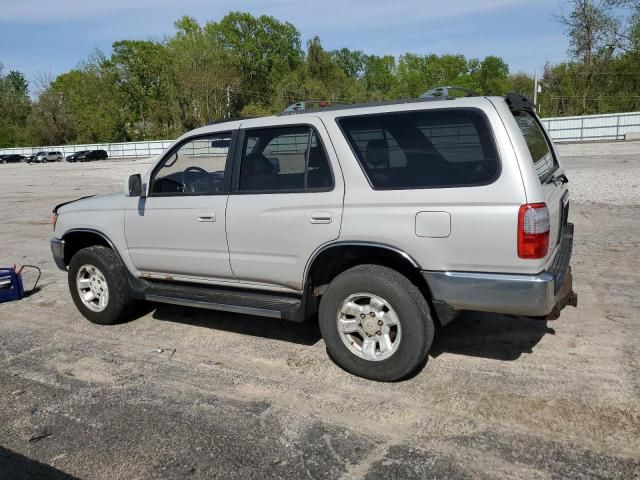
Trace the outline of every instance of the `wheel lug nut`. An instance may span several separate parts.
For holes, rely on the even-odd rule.
[[[360,318],[363,319],[367,316],[363,313],[361,315],[360,313]]]
[[[371,317],[375,317],[376,316],[375,312],[371,312],[370,315]]]
[[[378,320],[378,322],[377,322],[379,326],[382,326],[383,325],[383,321],[382,320]]]
[[[376,333],[377,336],[380,336],[381,334],[380,330],[379,332],[378,330]]]

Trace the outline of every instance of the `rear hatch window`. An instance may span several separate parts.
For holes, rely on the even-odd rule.
[[[374,189],[442,188],[447,187],[485,185],[492,182],[497,178],[500,169],[498,153],[488,121],[481,111],[474,109],[456,109],[452,108],[353,116],[339,118],[338,122]]]
[[[546,136],[541,126],[534,116],[530,113],[525,111],[514,112],[514,116],[523,135],[527,145],[540,181],[544,183],[557,168],[558,164],[554,156]]]

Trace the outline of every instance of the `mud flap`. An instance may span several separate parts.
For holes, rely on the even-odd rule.
[[[577,307],[578,301],[578,295],[573,291],[572,282],[572,271],[570,265],[564,276],[563,282],[557,296],[558,299],[553,309],[545,319],[548,320],[555,320],[559,318],[562,309],[567,306]]]

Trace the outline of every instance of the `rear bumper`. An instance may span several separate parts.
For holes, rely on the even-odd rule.
[[[64,253],[65,241],[58,238],[54,237],[50,239],[50,244],[53,257],[56,264],[60,269],[66,271],[66,266],[64,258]]]
[[[547,270],[535,275],[503,274],[471,272],[445,272],[423,271],[422,274],[430,288],[435,306],[446,306],[458,310],[472,310],[515,315],[547,317],[551,315],[557,317],[560,309],[567,305],[577,306],[577,297],[572,288],[572,278],[570,264],[573,241],[573,224],[567,224],[563,232],[561,242],[552,264]]]

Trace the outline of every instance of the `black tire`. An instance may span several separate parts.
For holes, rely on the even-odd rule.
[[[319,310],[319,324],[329,355],[343,369],[355,375],[377,381],[398,381],[410,376],[425,364],[434,336],[435,328],[427,301],[417,286],[403,275],[393,269],[376,265],[360,265],[345,271],[333,279],[321,299]],[[391,306],[398,316],[402,330],[402,337],[396,351],[387,359],[375,361],[367,360],[356,355],[347,348],[338,331],[337,317],[341,304],[350,296],[360,292],[364,292],[381,297]]]
[[[112,249],[102,246],[92,246],[80,250],[73,256],[69,265],[68,276],[68,282],[71,295],[76,306],[83,316],[93,323],[103,325],[111,325],[125,320],[133,303],[128,287],[124,267],[116,254]],[[77,272],[85,265],[92,265],[102,272],[107,284],[109,294],[106,308],[99,312],[93,311],[86,306],[81,299],[76,284]]]

